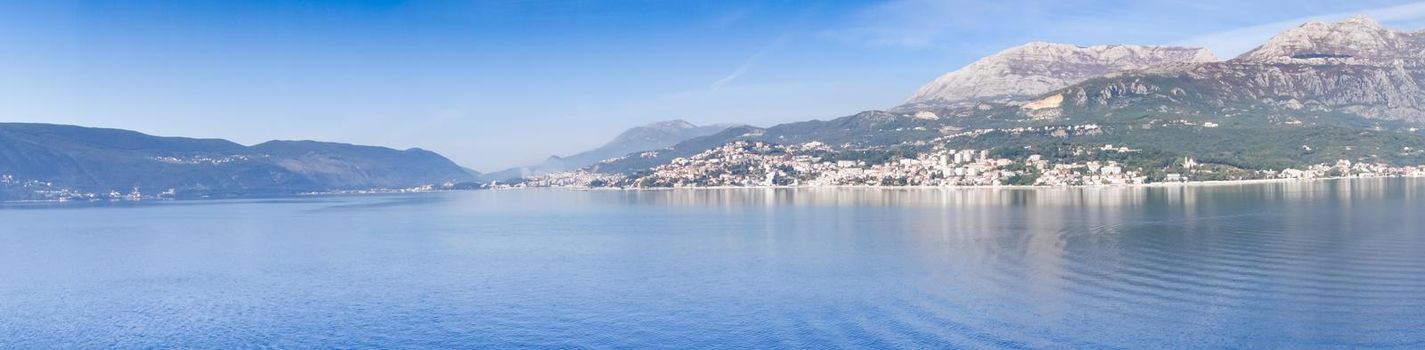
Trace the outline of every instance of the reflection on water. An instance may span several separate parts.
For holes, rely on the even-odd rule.
[[[1173,186],[1137,187],[1023,188],[861,188],[745,189],[704,189],[625,191],[592,191],[604,196],[581,196],[576,199],[592,203],[617,197],[619,204],[645,205],[736,206],[780,205],[844,205],[970,207],[1041,206],[1107,207],[1132,206],[1148,202],[1191,205],[1201,198],[1208,200],[1242,198],[1289,201],[1323,199],[1336,201],[1371,200],[1382,198],[1389,192],[1398,192],[1408,199],[1418,198],[1421,188],[1417,185],[1422,179],[1395,180],[1299,181],[1211,184]]]
[[[0,268],[0,347],[649,347],[770,347],[1229,348],[1425,347],[1425,228],[1419,199],[1425,180],[1397,179],[1126,188],[1002,189],[769,189],[639,191],[485,191],[439,194],[101,207],[1,210]]]

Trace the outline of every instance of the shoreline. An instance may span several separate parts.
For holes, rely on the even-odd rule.
[[[1399,179],[1425,178],[1424,176],[1401,175],[1403,176],[1380,176],[1364,177],[1354,176],[1303,178],[1259,179],[1207,181],[1162,182],[1139,184],[1106,184],[1047,186],[1025,185],[980,185],[958,186],[929,186],[925,185],[903,186],[853,185],[798,186],[726,186],[680,187],[624,188],[598,187],[523,187],[493,188],[488,190],[517,190],[558,189],[584,191],[660,191],[683,190],[776,189],[851,189],[874,190],[923,189],[1012,189],[1019,190],[1028,189],[1032,190],[1043,189],[1096,189],[1119,188],[1157,188],[1223,186],[1281,183],[1305,183],[1338,180],[1371,179]]]
[[[983,190],[987,189],[1004,190],[1048,190],[1071,189],[1112,189],[1232,186],[1281,183],[1304,183],[1339,180],[1372,179],[1404,179],[1425,178],[1425,176],[1401,175],[1403,176],[1384,176],[1362,177],[1356,176],[1309,178],[1263,179],[1237,180],[1166,182],[1139,184],[1109,184],[1046,186],[1024,185],[927,186],[923,185],[907,186],[845,185],[813,186],[722,186],[688,187],[624,188],[592,187],[516,187],[477,189],[467,191],[551,190],[592,191],[668,191],[691,190],[819,190],[823,189],[886,190]],[[466,191],[468,190],[431,190],[429,191],[409,191],[346,193],[305,193],[288,196],[269,196],[214,198],[175,198],[136,200],[112,200],[108,199],[90,200],[0,200],[0,205],[9,204],[22,205],[31,204],[87,203],[183,202],[232,199],[272,199],[295,198],[336,197],[354,196],[358,197],[405,194],[444,193]]]

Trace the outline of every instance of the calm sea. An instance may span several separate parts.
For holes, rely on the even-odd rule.
[[[1156,188],[875,190],[499,191],[271,200],[41,205],[8,205],[0,216],[0,348],[568,348],[1298,348],[1425,348],[1425,180],[1395,179]]]

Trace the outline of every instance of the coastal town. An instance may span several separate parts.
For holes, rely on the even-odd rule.
[[[1399,177],[1425,177],[1425,166],[1397,166],[1341,160],[1334,163],[1313,165],[1302,169],[1263,170],[1244,170],[1216,164],[1206,164],[1189,157],[1177,158],[1171,165],[1157,169],[1144,169],[1113,160],[1061,161],[1038,154],[1030,154],[1021,158],[995,157],[989,150],[936,148],[915,156],[874,163],[863,160],[836,159],[839,152],[819,142],[790,145],[777,145],[760,142],[737,141],[693,156],[676,158],[645,173],[629,175],[596,173],[585,170],[569,171],[529,177],[518,183],[494,184],[494,188],[556,187],[563,188],[682,188],[705,187],[825,187],[848,186],[886,187],[1045,186],[1109,186],[1242,180]],[[1122,146],[1103,145],[1093,148],[1073,149],[1074,154],[1106,158],[1140,151]]]
[[[35,201],[57,201],[61,202],[74,201],[98,201],[102,200],[115,201],[132,201],[170,199],[176,199],[176,190],[172,188],[156,192],[146,193],[136,187],[124,192],[115,190],[100,192],[83,191],[63,186],[47,181],[20,179],[12,175],[0,174],[0,190],[21,194],[25,197],[15,196]]]

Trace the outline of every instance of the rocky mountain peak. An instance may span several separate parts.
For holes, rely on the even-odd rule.
[[[1115,71],[1141,69],[1163,64],[1188,62],[1192,63],[1213,62],[1218,60],[1209,50],[1201,48],[1125,45],[1080,46],[1043,42],[1033,42],[1005,50],[977,61],[961,69],[941,76],[923,87],[898,110],[905,110],[987,102],[1000,103],[1021,100],[1042,94]]]
[[[675,119],[671,120],[655,122],[644,126],[646,128],[662,130],[675,130],[690,129],[698,127],[697,125],[681,119]]]
[[[1407,33],[1384,27],[1369,17],[1357,16],[1338,23],[1310,22],[1277,35],[1261,46],[1238,57],[1235,61],[1244,62],[1286,64],[1354,64],[1387,65],[1400,61],[1420,61],[1425,50],[1425,37],[1418,33]]]
[[[1363,15],[1360,15],[1349,18],[1343,22],[1343,24],[1355,26],[1368,27],[1372,27],[1378,29],[1384,29],[1381,25],[1373,19],[1368,16]]]

